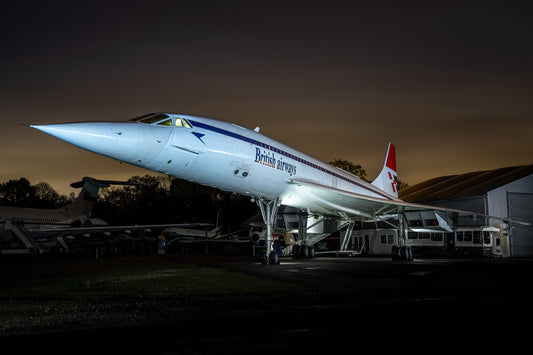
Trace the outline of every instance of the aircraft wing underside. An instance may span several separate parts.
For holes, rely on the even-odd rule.
[[[398,213],[399,209],[405,212],[410,211],[442,211],[448,213],[457,213],[460,215],[475,215],[475,213],[426,205],[404,202],[400,200],[390,200],[383,198],[379,198],[345,191],[322,185],[311,180],[297,179],[293,179],[287,182],[291,185],[289,198],[297,204],[301,204],[301,208],[308,209],[313,212],[334,215],[345,214],[349,217],[360,219],[373,219],[377,216],[384,216]]]

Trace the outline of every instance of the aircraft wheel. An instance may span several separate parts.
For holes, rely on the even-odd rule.
[[[266,254],[262,253],[264,254],[261,254],[260,259],[261,264],[266,265],[268,264],[268,262]]]
[[[269,257],[269,264],[272,265],[276,265],[280,264],[279,257],[277,253],[273,252],[272,252]]]
[[[304,259],[308,259],[309,257],[309,248],[307,246],[303,245],[302,247],[301,245],[300,256],[300,257]]]
[[[399,247],[397,245],[393,245],[392,247],[391,254],[392,260],[395,261],[399,259],[400,253]]]
[[[292,258],[294,259],[298,259],[300,255],[300,246],[295,244],[292,248]]]
[[[410,247],[408,246],[401,246],[399,249],[399,254],[397,258],[399,260],[405,261],[409,261],[412,260],[412,252]]]
[[[411,246],[406,246],[406,259],[409,261],[413,260],[412,254],[412,250]]]
[[[315,250],[314,246],[308,246],[308,256],[310,259],[314,259],[316,255],[315,254]]]

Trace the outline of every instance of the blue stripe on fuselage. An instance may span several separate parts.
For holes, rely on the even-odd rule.
[[[370,189],[366,186],[339,174],[313,163],[265,143],[259,141],[233,132],[203,123],[190,119],[189,122],[195,127],[201,128],[227,136],[246,142],[250,143],[255,145],[272,151],[318,170],[324,172],[337,178],[356,185],[381,196],[387,199],[392,200],[390,197],[377,191]]]

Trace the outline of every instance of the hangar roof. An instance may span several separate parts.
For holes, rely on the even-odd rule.
[[[438,177],[427,180],[399,191],[399,196],[403,201],[414,202],[431,201],[449,199],[461,197],[476,196],[484,195],[489,191],[529,175],[533,173],[533,163],[532,165],[508,167],[493,170],[473,172],[462,174]]]

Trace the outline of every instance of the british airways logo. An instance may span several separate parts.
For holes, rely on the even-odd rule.
[[[274,152],[269,152],[264,149],[261,153],[261,149],[256,147],[255,156],[255,162],[264,165],[269,166],[276,169],[287,172],[292,177],[296,172],[296,166],[292,164],[283,161],[283,157],[277,158]]]

